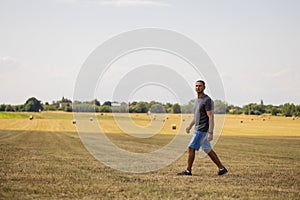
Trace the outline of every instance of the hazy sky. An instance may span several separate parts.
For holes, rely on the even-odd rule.
[[[41,0],[0,0],[0,104],[23,104],[30,96],[35,96],[43,102],[61,99],[62,95],[72,99],[75,81],[82,65],[92,51],[105,41],[118,34],[138,28],[151,27],[173,30],[189,37],[200,45],[214,62],[223,82],[227,102],[237,105],[242,105],[252,102],[259,103],[262,98],[265,104],[280,104],[288,102],[300,104],[300,0],[242,0],[206,1],[196,0],[192,1],[166,0]],[[100,96],[99,100],[110,100],[105,96]],[[141,98],[144,92],[140,91],[140,97],[136,93],[137,98]]]

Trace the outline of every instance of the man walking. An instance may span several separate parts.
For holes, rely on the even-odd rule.
[[[189,144],[188,150],[188,154],[187,169],[177,174],[178,175],[192,175],[192,167],[195,157],[195,151],[200,149],[200,147],[208,154],[211,159],[217,166],[219,168],[218,175],[223,175],[228,172],[221,162],[216,154],[211,147],[210,141],[213,139],[214,119],[214,103],[210,97],[204,93],[205,87],[205,81],[201,80],[196,81],[195,89],[198,95],[199,96],[195,99],[194,108],[194,117],[190,124],[186,129],[186,132],[189,133],[192,127],[195,125],[193,136]]]

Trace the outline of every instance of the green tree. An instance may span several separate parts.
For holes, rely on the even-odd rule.
[[[77,112],[95,112],[96,110],[95,106],[91,104],[83,103],[79,104],[73,104],[72,111]]]
[[[68,105],[63,109],[67,112],[72,112],[72,106]]]
[[[105,105],[103,105],[99,107],[99,112],[103,112],[107,113],[108,112],[112,112],[112,110],[111,106]]]
[[[135,107],[135,111],[138,113],[147,113],[148,111],[148,110],[147,106],[148,108],[147,104],[149,103],[145,102],[141,101],[142,102],[138,102]]]
[[[249,115],[257,115],[261,114],[261,113],[258,108],[258,105],[255,103],[251,103],[247,105],[244,105],[242,109],[244,113],[244,114]]]
[[[215,100],[214,103],[214,112],[217,114],[225,114],[227,110],[226,111],[227,107],[227,104],[224,102],[220,100]]]
[[[5,104],[1,104],[0,107],[0,111],[5,111],[6,105]]]
[[[163,105],[159,104],[155,104],[150,107],[150,112],[153,113],[165,113],[166,111]]]
[[[5,111],[7,112],[11,112],[15,111],[12,105],[8,104],[7,106],[6,104]]]
[[[50,106],[50,110],[58,110],[59,108],[59,103],[60,105],[59,101],[52,101],[52,104]]]
[[[24,105],[25,111],[30,112],[37,112],[41,110],[42,110],[42,108],[41,101],[38,100],[34,97],[32,97],[28,99]]]
[[[173,113],[181,113],[181,108],[179,104],[177,103],[172,106]]]
[[[24,106],[25,105],[16,105],[15,104],[14,109],[16,112],[21,112],[25,111]]]
[[[64,97],[63,96],[60,102],[67,103],[72,103],[72,101],[71,100]]]
[[[129,102],[128,106],[129,108],[129,112],[132,113],[136,113],[136,109],[135,111],[137,103],[136,101],[132,101],[134,102]]]
[[[95,106],[100,106],[100,101],[96,99],[95,100],[94,98],[93,103]]]
[[[300,105],[296,105],[295,108],[295,116],[300,116]]]
[[[173,111],[172,106],[174,105],[170,103],[168,102],[167,102],[164,107],[166,108],[164,109],[168,112],[166,113],[172,113]]]
[[[274,106],[271,111],[271,115],[276,116],[278,112],[278,111]]]
[[[103,104],[103,106],[111,106],[112,105],[111,101],[105,101]]]
[[[184,113],[193,113],[193,109],[194,103],[195,100],[193,99],[189,101],[188,104],[182,105],[181,108],[181,112]]]
[[[282,106],[282,114],[287,117],[288,117],[292,116],[295,112],[295,106],[294,104],[286,103]]]

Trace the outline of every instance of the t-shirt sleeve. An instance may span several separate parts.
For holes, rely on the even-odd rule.
[[[207,111],[214,110],[214,104],[213,100],[209,98],[206,102],[205,106],[205,110]]]

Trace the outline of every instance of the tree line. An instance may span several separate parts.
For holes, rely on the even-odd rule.
[[[281,105],[270,105],[272,104],[265,105],[262,100],[258,103],[250,103],[246,105],[239,107],[240,106],[229,105],[223,101],[217,100],[215,102],[215,113],[222,113],[237,114],[254,115],[258,115],[267,114],[275,116],[284,116],[288,117],[295,116],[299,117],[300,115],[300,105],[296,105],[292,103],[285,103]]]
[[[106,101],[101,104],[99,100],[95,99],[90,101],[76,101],[72,102],[71,100],[64,97],[60,100],[56,101],[52,101],[52,103],[47,102],[43,103],[39,100],[34,97],[30,97],[24,104],[20,105],[0,104],[0,111],[13,112],[29,112],[52,111],[81,112],[118,112],[123,113],[127,112],[132,113],[149,113],[147,112],[156,113],[193,113],[193,108],[194,100],[189,101],[187,104],[183,105],[168,103],[164,103],[153,101],[148,102],[142,101],[135,101],[127,103],[123,102],[116,102]],[[277,115],[289,117],[292,116],[300,116],[300,105],[296,105],[292,103],[287,103],[280,105],[265,105],[262,100],[258,103],[250,103],[241,107],[229,104],[223,101],[219,100],[214,100],[214,110],[216,114],[235,114],[258,115],[267,114],[276,116]]]

